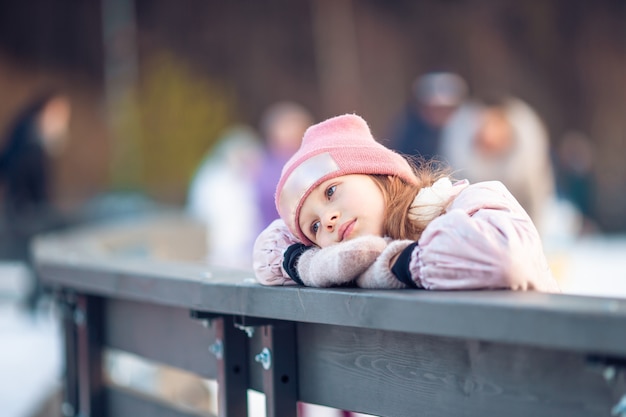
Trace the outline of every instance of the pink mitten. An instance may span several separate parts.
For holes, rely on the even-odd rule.
[[[282,266],[284,252],[290,245],[300,242],[289,231],[286,225],[281,219],[277,219],[270,224],[267,228],[260,233],[255,242],[253,249],[253,267],[257,281],[265,285],[295,285],[295,283],[284,270]]]
[[[375,236],[363,236],[320,249],[315,248],[305,251],[300,257],[296,266],[300,278],[305,285],[315,287],[327,287],[349,283],[355,279],[369,267],[387,246],[387,242],[384,238]]]
[[[407,285],[398,280],[391,270],[393,266],[392,261],[395,261],[396,256],[409,246],[415,242],[411,240],[395,240],[388,244],[384,250],[371,266],[358,277],[356,281],[357,286],[362,288],[395,289],[408,287]]]

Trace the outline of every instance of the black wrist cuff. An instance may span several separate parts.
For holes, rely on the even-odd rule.
[[[289,276],[293,281],[300,285],[305,285],[301,279],[296,268],[296,264],[299,258],[302,254],[312,246],[307,246],[301,243],[296,243],[289,246],[284,253],[282,266]]]
[[[398,257],[391,269],[392,274],[396,277],[396,279],[408,286],[412,288],[419,288],[415,282],[412,279],[409,267],[410,262],[413,251],[418,244],[418,242],[416,241],[403,250]]]

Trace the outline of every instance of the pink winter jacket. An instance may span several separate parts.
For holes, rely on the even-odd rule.
[[[532,290],[548,292],[560,292],[559,287],[549,268],[538,231],[525,211],[500,181],[488,181],[460,187],[459,191],[443,214],[436,218],[427,226],[411,256],[409,267],[412,278],[419,287],[430,290],[470,290],[493,289]],[[254,249],[254,269],[258,281],[265,285],[290,285],[295,284],[282,268],[283,252],[291,244],[297,242],[281,220],[276,220],[257,239]]]

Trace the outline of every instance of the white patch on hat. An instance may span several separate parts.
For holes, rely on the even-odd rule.
[[[311,187],[320,179],[327,175],[339,170],[340,168],[329,152],[326,152],[312,157],[303,162],[292,171],[283,186],[279,199],[280,214],[283,219],[289,219],[289,227],[293,230],[297,229],[295,222],[296,211],[302,198],[306,195]]]

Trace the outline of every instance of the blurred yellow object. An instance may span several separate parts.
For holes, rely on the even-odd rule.
[[[235,103],[234,95],[226,85],[195,74],[186,66],[183,59],[170,53],[161,53],[149,61],[144,79],[136,92],[129,92],[120,105],[124,107],[123,116],[117,129],[116,147],[112,169],[113,185],[119,188],[140,188],[161,200],[182,204],[189,183],[196,168],[205,154],[211,149],[224,129],[233,123]]]
[[[563,251],[555,252],[547,255],[548,263],[553,275],[561,288],[567,285],[567,282],[569,274],[569,255]]]

